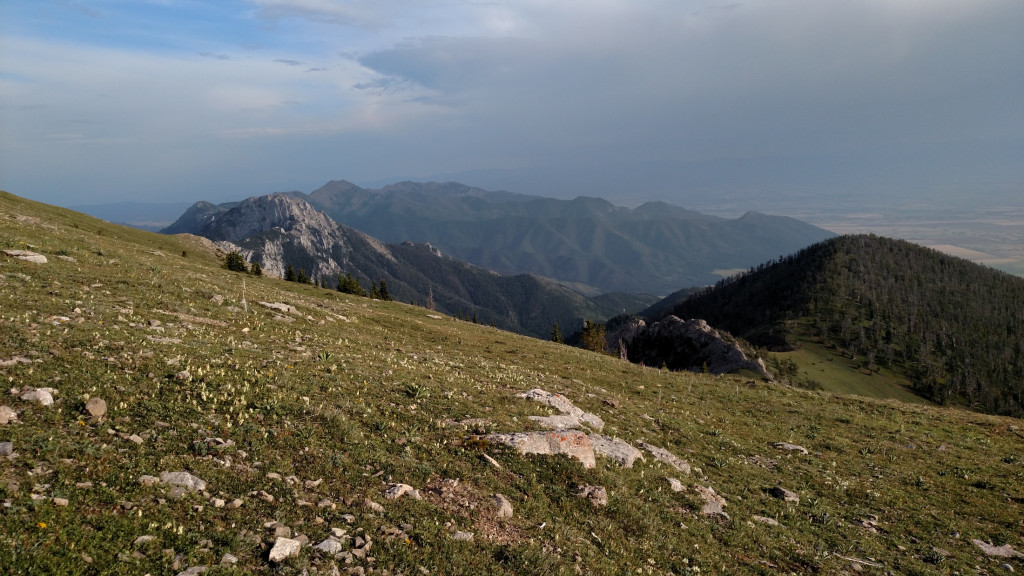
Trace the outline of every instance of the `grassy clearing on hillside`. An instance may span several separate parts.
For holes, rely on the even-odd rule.
[[[16,457],[0,459],[0,573],[174,574],[190,566],[210,566],[209,574],[329,574],[334,567],[384,574],[734,574],[820,573],[973,574],[998,571],[1004,561],[1024,570],[1024,562],[985,557],[972,538],[1024,550],[1024,434],[1022,421],[959,411],[801,390],[739,378],[671,373],[440,316],[423,308],[351,297],[306,286],[229,272],[195,240],[146,234],[2,194],[0,201],[0,249],[28,249],[47,255],[48,264],[33,264],[0,255],[0,373],[9,388],[56,387],[56,402],[47,408],[4,392],[0,403],[18,410],[18,420],[0,428],[0,441],[11,441]],[[696,468],[687,476],[650,457],[628,470],[602,458],[589,470],[566,458],[529,456],[473,438],[476,434],[537,429],[528,416],[548,414],[547,407],[514,396],[535,387],[560,393],[606,421],[605,434],[667,448]],[[275,566],[267,560],[275,521],[310,540],[297,556]],[[140,476],[183,470],[207,481],[206,494],[140,483]],[[729,520],[704,517],[695,486],[711,487],[726,500]],[[364,553],[335,558],[311,548],[335,529],[346,530],[345,549]],[[386,500],[382,495],[392,481],[419,488],[424,499]],[[610,503],[599,509],[575,494],[584,485],[606,486]],[[107,401],[108,418],[94,423],[82,409],[93,395]],[[504,494],[516,508],[513,518],[495,519],[492,494]],[[798,493],[799,503],[784,502],[768,494],[777,485]],[[803,445],[808,455],[774,449],[778,441]],[[279,313],[257,304],[287,302],[297,313]],[[667,477],[680,478],[688,490],[671,492]],[[470,542],[453,539],[457,530],[474,533]],[[366,498],[383,505],[383,513],[365,507]],[[234,566],[220,565],[226,553],[238,558]],[[773,518],[780,526],[761,523],[754,516]],[[217,505],[241,499],[240,508]],[[373,545],[356,548],[355,536]]]
[[[881,368],[870,371],[862,367],[855,361],[838,353],[834,350],[806,338],[798,339],[798,349],[788,352],[775,352],[770,354],[782,359],[790,359],[799,366],[799,379],[811,382],[825,391],[840,394],[850,394],[881,399],[892,399],[910,403],[929,403],[910,390],[908,379],[887,369]]]

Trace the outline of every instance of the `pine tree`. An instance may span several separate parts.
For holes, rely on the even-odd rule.
[[[393,301],[387,287],[386,282],[383,278],[380,282],[380,299],[386,301]]]
[[[607,345],[605,338],[605,326],[602,324],[585,320],[583,329],[581,333],[581,337],[583,348],[595,352],[606,353]]]
[[[292,265],[288,263],[284,277],[285,281],[293,282],[297,281],[297,277],[294,269]]]
[[[298,272],[297,282],[301,284],[307,284],[311,282],[305,270],[300,268]]]
[[[226,255],[225,266],[228,270],[239,272],[247,272],[248,270],[244,257],[237,251],[233,251]]]
[[[373,281],[370,293],[370,297],[374,299],[380,299],[380,292],[377,285],[376,281]]]
[[[263,273],[262,268],[258,261],[254,261],[251,265],[250,270],[250,274],[254,276],[262,276]]]
[[[551,336],[551,341],[557,343],[565,343],[559,327],[557,320],[553,325]]]

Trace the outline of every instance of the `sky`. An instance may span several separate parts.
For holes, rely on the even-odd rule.
[[[278,191],[310,191],[335,178],[370,186],[402,179],[440,179],[557,197],[602,196],[627,204],[658,199],[689,205],[699,197],[734,194],[761,206],[785,195],[837,201],[855,198],[984,198],[991,192],[1024,194],[1024,1],[1017,0],[239,0],[3,0],[0,4],[0,189],[60,206],[117,202],[227,201]]]

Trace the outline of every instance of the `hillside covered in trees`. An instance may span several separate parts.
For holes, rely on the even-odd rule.
[[[754,344],[781,351],[793,346],[796,334],[812,337],[859,360],[868,370],[882,366],[906,373],[918,394],[941,404],[958,404],[988,413],[1024,416],[1024,280],[904,241],[864,235],[838,237],[811,246],[781,260],[769,262],[690,297],[677,304],[672,313],[682,318],[701,318]]]

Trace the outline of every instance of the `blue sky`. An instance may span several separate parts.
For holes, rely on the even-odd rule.
[[[687,206],[696,194],[770,195],[812,191],[820,196],[957,194],[978,196],[1022,187],[1024,177],[1024,4],[1018,0],[681,0],[493,1],[447,0],[100,0],[0,1],[0,189],[43,201],[66,205],[122,201],[223,201],[282,190],[310,191],[332,178],[367,184],[394,178],[455,178],[471,184],[568,197],[585,194],[610,196],[623,203],[665,198]]]

